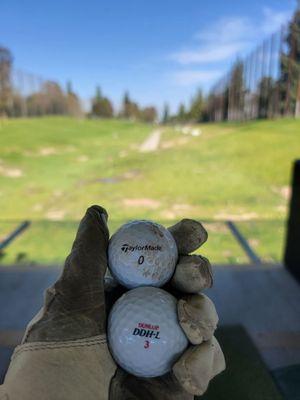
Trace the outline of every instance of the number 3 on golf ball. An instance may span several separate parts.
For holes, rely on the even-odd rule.
[[[144,220],[136,220],[128,223],[124,225],[111,237],[108,249],[108,258],[109,268],[112,274],[120,283],[128,288],[134,288],[140,286],[154,286],[159,287],[165,284],[173,275],[178,256],[177,246],[173,237],[167,229],[156,223]]]

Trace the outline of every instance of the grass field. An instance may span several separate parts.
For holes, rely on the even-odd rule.
[[[170,224],[183,217],[205,220],[211,239],[202,252],[215,262],[246,262],[247,259],[226,228],[220,221],[230,219],[238,221],[238,225],[256,251],[267,261],[278,261],[281,257],[284,229],[289,193],[291,162],[300,155],[300,121],[289,119],[238,124],[209,124],[200,126],[201,136],[184,135],[179,129],[163,128],[159,150],[149,153],[141,153],[138,148],[153,130],[152,126],[116,120],[78,120],[55,117],[35,119],[1,120],[0,128],[0,236],[4,237],[15,225],[15,221],[28,219],[33,221],[32,226],[8,248],[0,261],[5,264],[33,261],[40,263],[54,263],[61,262],[69,249],[78,221],[88,206],[95,203],[105,206],[110,214],[112,231],[127,219],[148,218]]]

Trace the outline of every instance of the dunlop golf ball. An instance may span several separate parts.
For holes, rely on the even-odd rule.
[[[113,307],[109,315],[108,322],[108,341],[111,353],[117,364],[131,374],[141,377],[153,377],[160,376],[170,371],[173,365],[187,347],[188,341],[183,331],[178,322],[177,311],[177,300],[167,292],[161,289],[153,287],[140,287],[129,291],[119,298]]]

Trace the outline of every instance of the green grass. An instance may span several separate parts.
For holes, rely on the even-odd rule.
[[[152,126],[131,122],[112,120],[78,120],[52,117],[36,119],[0,120],[0,237],[13,228],[4,221],[29,219],[34,221],[31,227],[6,250],[1,262],[9,264],[17,260],[21,262],[54,263],[61,262],[69,249],[76,230],[76,224],[90,204],[101,204],[109,210],[112,231],[125,220],[139,218],[147,218],[171,224],[182,217],[187,217],[210,221],[232,219],[250,222],[239,222],[238,226],[250,241],[256,252],[266,261],[277,261],[281,259],[285,220],[287,211],[287,190],[290,180],[291,162],[300,156],[300,120],[289,120],[267,121],[238,124],[209,124],[200,126],[202,133],[199,137],[185,135],[170,127],[164,130],[160,149],[152,153],[139,153],[138,147],[152,131]],[[223,224],[207,223],[210,239],[202,252],[214,262],[246,262],[247,258]]]

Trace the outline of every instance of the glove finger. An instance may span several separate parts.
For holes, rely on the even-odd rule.
[[[81,222],[70,254],[66,260],[62,274],[54,286],[47,290],[44,307],[29,325],[24,338],[22,342],[36,341],[73,340],[97,335],[105,332],[105,309],[104,286],[104,276],[107,265],[107,250],[109,234],[106,222],[108,217],[107,212],[102,207],[92,206],[87,211]]]
[[[208,259],[198,255],[189,255],[187,256],[180,256],[173,276],[171,281],[171,285],[176,289],[182,292],[189,293],[197,293],[203,289],[212,287],[213,284],[212,269]]]
[[[93,300],[93,296],[98,294],[104,290],[104,277],[107,267],[107,250],[109,234],[106,222],[108,217],[105,209],[98,206],[92,206],[87,211],[80,223],[70,255],[67,257],[61,278],[55,285],[55,289],[60,292],[63,292],[70,307],[76,308],[77,304],[80,308],[88,307]]]
[[[186,255],[193,252],[199,248],[202,244],[206,242],[208,236],[207,232],[201,223],[197,221],[190,219],[184,219],[176,224],[168,228],[170,232],[173,236],[177,245],[179,255]]]
[[[223,371],[226,367],[224,355],[218,342],[214,336],[212,339],[197,346],[190,346],[173,367],[173,372],[175,376],[184,389],[189,393],[200,396],[207,390],[210,380]]]
[[[169,373],[161,377],[148,379],[135,377],[136,376],[131,375],[119,368],[116,373],[111,382],[110,387],[109,399],[112,400],[156,400],[193,400],[195,397],[186,392],[176,379],[173,374]]]
[[[218,316],[214,304],[208,297],[203,294],[199,294],[197,295],[189,295],[179,300],[177,306],[177,310],[179,322],[190,342],[195,345],[211,339],[216,329],[218,322]]]

